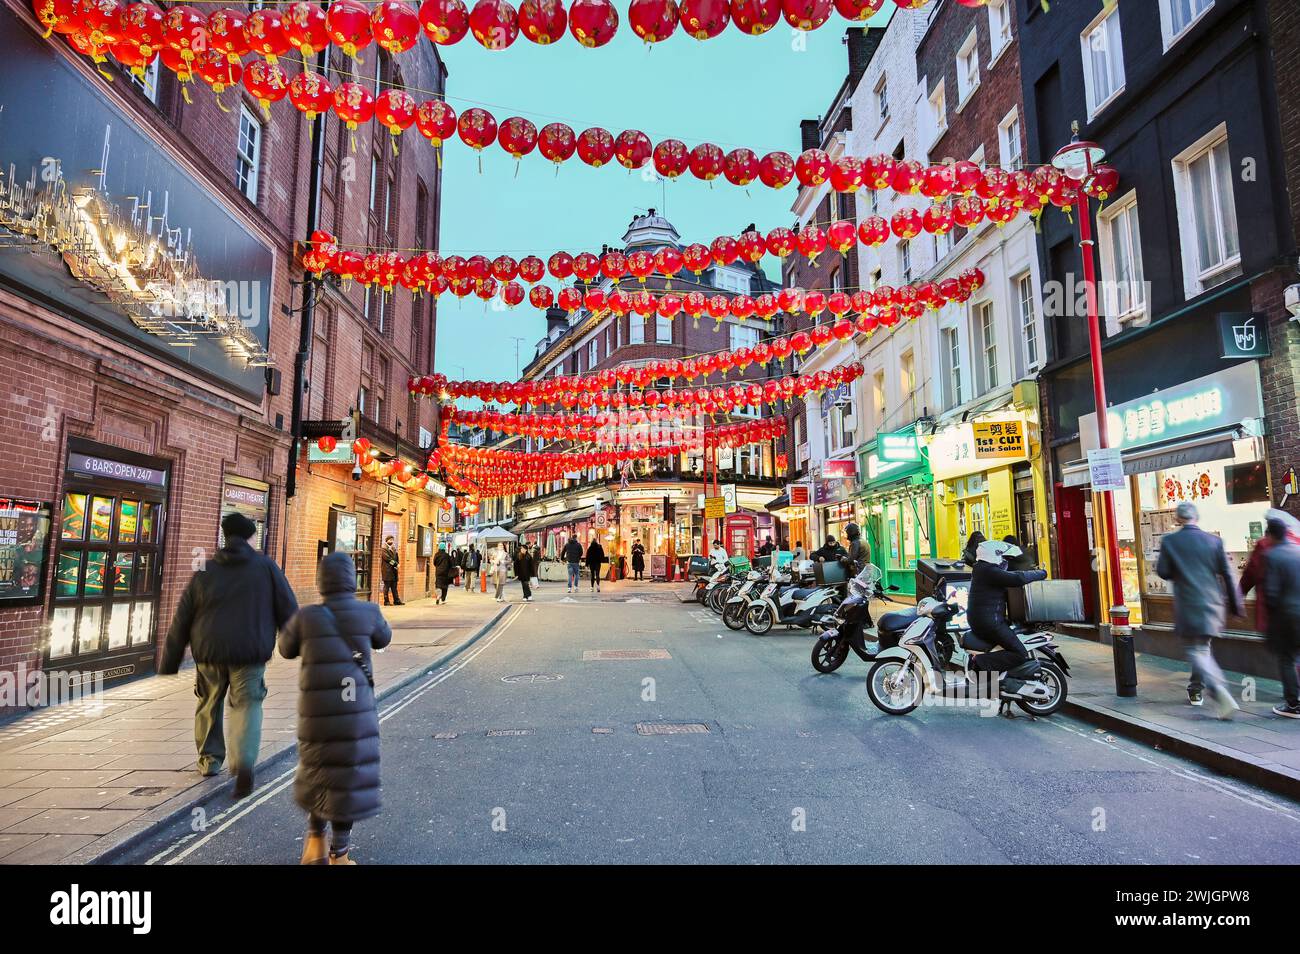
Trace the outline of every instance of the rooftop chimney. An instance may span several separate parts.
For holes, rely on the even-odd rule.
[[[816,119],[805,119],[800,122],[801,142],[801,149],[805,151],[811,149],[816,149],[821,147],[820,122]]]

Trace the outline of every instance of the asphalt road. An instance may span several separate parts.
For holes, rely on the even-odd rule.
[[[982,717],[972,710],[920,709],[906,717],[885,717],[866,698],[864,663],[852,657],[836,675],[819,675],[809,666],[809,635],[731,633],[707,609],[679,605],[664,589],[640,591],[631,603],[627,587],[569,602],[552,583],[537,603],[513,609],[496,629],[443,669],[382,705],[384,813],[356,827],[354,856],[359,863],[1228,863],[1292,863],[1300,830],[1300,806],[1057,715],[1049,719]],[[297,863],[305,818],[292,799],[292,765],[284,764],[243,803],[214,802],[196,832],[188,819],[148,839],[119,861],[161,864]],[[663,658],[584,660],[584,652],[648,650]],[[668,734],[641,734],[665,724],[676,728]]]

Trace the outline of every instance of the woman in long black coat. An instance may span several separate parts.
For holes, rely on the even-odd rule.
[[[643,546],[639,541],[633,544],[631,554],[632,556],[631,563],[635,579],[641,580],[645,567],[645,561],[644,557],[645,551]]]
[[[433,563],[435,574],[435,586],[439,594],[435,604],[446,603],[447,594],[454,571],[454,563],[445,548],[440,548],[434,558]]]
[[[387,647],[393,634],[378,605],[356,599],[355,559],[347,553],[330,553],[320,563],[316,577],[323,603],[301,608],[286,625],[278,640],[279,653],[287,659],[301,658],[298,705],[299,758],[294,783],[295,802],[309,813],[308,832],[304,842],[302,864],[356,864],[348,858],[353,823],[377,815],[381,806],[379,770],[380,755],[379,728],[372,682],[371,650]],[[325,834],[327,822],[333,831],[327,856]]]

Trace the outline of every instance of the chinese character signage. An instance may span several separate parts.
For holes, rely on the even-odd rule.
[[[802,483],[789,485],[787,491],[790,506],[795,507],[807,507],[810,503],[810,490],[809,485]]]
[[[51,519],[50,505],[42,502],[0,498],[0,601],[39,600],[43,583]]]
[[[1018,459],[1026,457],[1026,447],[1023,421],[1017,420],[978,422],[971,425],[976,459]]]
[[[936,479],[943,480],[983,471],[1001,463],[1027,459],[1028,453],[1024,416],[1016,416],[1005,420],[955,424],[940,431],[931,440],[928,446],[930,467]]]

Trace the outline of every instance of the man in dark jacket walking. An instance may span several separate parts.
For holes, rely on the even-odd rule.
[[[513,568],[517,578],[520,582],[525,602],[531,602],[531,594],[530,581],[533,574],[533,562],[526,543],[522,543],[517,549],[513,564]]]
[[[481,556],[475,545],[471,543],[465,555],[464,566],[465,586],[467,590],[472,590],[481,566]]]
[[[393,605],[399,606],[403,605],[398,593],[398,571],[400,558],[394,537],[390,536],[385,538],[381,559],[381,577],[383,585],[383,605],[389,605],[390,593]]]
[[[385,648],[391,640],[391,628],[376,604],[356,599],[355,561],[346,553],[331,553],[321,561],[316,576],[323,603],[302,609],[289,622],[279,637],[279,653],[286,659],[301,658],[298,682],[298,761],[294,783],[294,799],[309,815],[302,859],[303,864],[355,864],[348,856],[353,823],[375,816],[380,810],[380,739],[373,684],[372,651]],[[327,857],[325,834],[327,822],[333,831]]]
[[[563,556],[567,564],[568,580],[568,588],[567,592],[572,593],[577,591],[580,579],[580,569],[583,557],[583,548],[575,536],[569,539],[563,550]]]
[[[1300,680],[1297,676],[1297,657],[1300,653],[1300,547],[1290,538],[1288,521],[1273,517],[1267,524],[1267,536],[1273,542],[1265,554],[1261,597],[1266,604],[1268,624],[1268,639],[1277,657],[1285,701],[1271,710],[1277,715],[1300,720]]]
[[[270,558],[253,550],[247,541],[257,533],[254,522],[241,514],[231,513],[221,520],[226,545],[192,578],[181,597],[166,638],[159,674],[168,675],[178,672],[188,645],[196,665],[195,693],[198,699],[195,720],[195,736],[200,774],[207,776],[218,774],[226,757],[227,743],[223,724],[224,704],[229,694],[231,769],[236,778],[235,797],[240,799],[253,790],[253,771],[260,746],[263,700],[266,695],[265,666],[274,651],[277,630],[288,622],[298,605],[281,569]]]
[[[586,551],[585,560],[591,575],[592,590],[596,593],[600,593],[600,588],[602,565],[607,562],[605,551],[597,538],[593,536]]]

